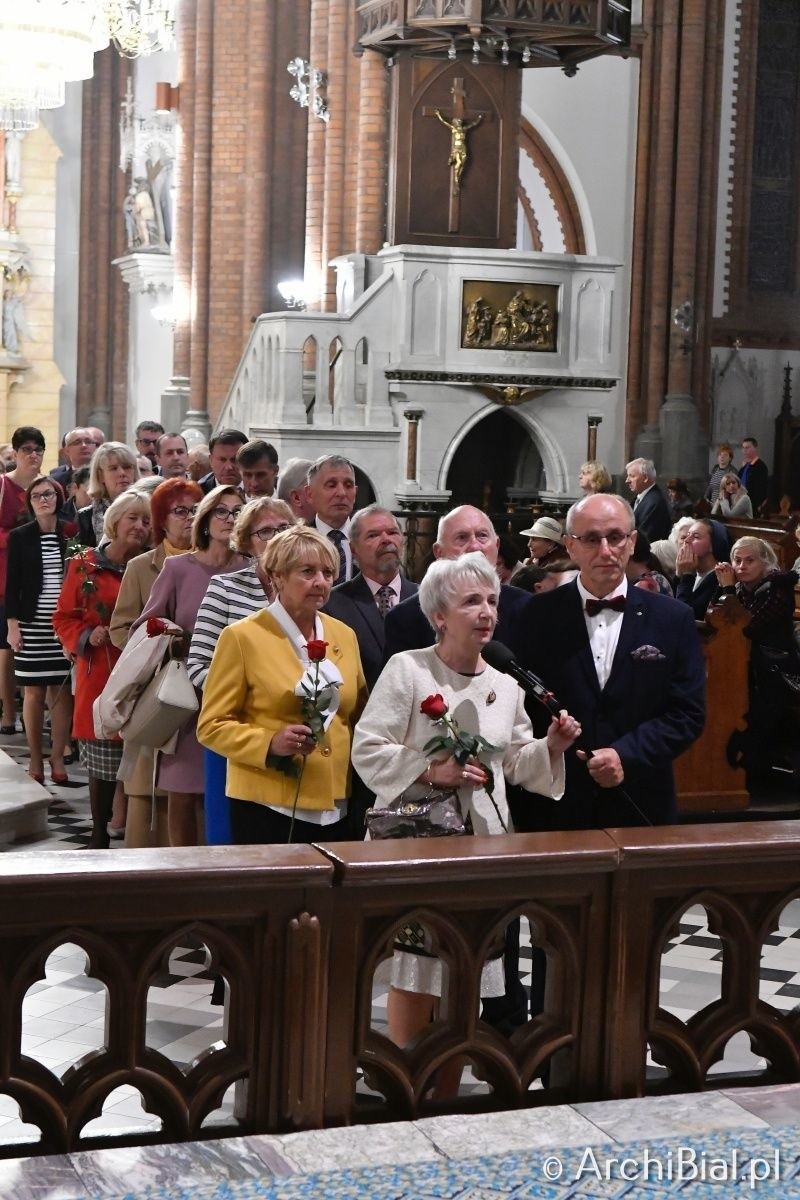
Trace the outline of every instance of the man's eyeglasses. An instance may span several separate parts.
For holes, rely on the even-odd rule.
[[[195,516],[199,507],[197,505],[190,507],[183,505],[178,505],[169,510],[169,514],[184,518],[190,515]],[[213,511],[218,515],[217,509]],[[223,510],[227,513],[227,509]]]
[[[86,437],[88,438],[79,438],[65,443],[65,448],[72,448],[84,445],[95,445],[95,439]]]
[[[259,539],[262,542],[266,542],[274,536],[285,531],[291,527],[289,523],[284,523],[277,526],[266,526],[252,531],[252,536]]]
[[[32,493],[30,497],[32,501],[48,501],[56,499],[56,492],[52,490],[40,493]]]
[[[578,535],[571,533],[565,535],[572,539],[583,543],[586,547],[595,549],[599,547],[604,540],[610,548],[619,548],[631,536],[634,531],[625,532],[618,530],[613,530],[605,535],[600,535],[595,532],[590,532],[583,535]]]
[[[230,509],[221,505],[216,507],[212,511],[213,515],[222,521],[235,521],[241,512],[243,508]]]

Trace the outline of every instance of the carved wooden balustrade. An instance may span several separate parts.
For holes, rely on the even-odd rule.
[[[782,1013],[759,994],[760,955],[786,904],[800,894],[800,841],[792,821],[417,842],[300,847],[224,847],[190,850],[7,855],[0,859],[0,1093],[18,1102],[23,1120],[42,1129],[41,1141],[2,1145],[0,1155],[64,1152],[103,1145],[159,1142],[413,1117],[436,1112],[476,1111],[717,1087],[721,1077],[708,1075],[732,1037],[744,1031],[768,1065],[760,1074],[728,1074],[726,1084],[800,1080],[799,1016]],[[104,1046],[82,1056],[61,1078],[21,1050],[23,997],[39,979],[54,947],[78,943],[108,992]],[[148,1043],[147,992],[174,946],[206,945],[212,971],[226,978],[228,995],[222,1036],[183,1070]],[[373,985],[397,930],[413,919],[423,922],[446,969],[438,1019],[403,1052],[389,1041],[373,1007]],[[543,1012],[507,1040],[479,1019],[480,977],[485,960],[502,948],[506,927],[523,914],[547,959]],[[684,1023],[658,1003],[662,954],[683,912],[701,904],[722,944],[721,995]],[[160,1131],[105,1137],[81,1133],[122,1083],[138,1088],[147,1110],[162,1120]],[[436,1071],[453,1058],[469,1064],[485,1090],[441,1101],[429,1095]],[[206,1122],[231,1084],[238,1084],[236,1116],[210,1127]],[[668,1073],[657,1079],[647,1073],[647,1047]]]

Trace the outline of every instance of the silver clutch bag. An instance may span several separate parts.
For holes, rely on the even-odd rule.
[[[368,809],[365,815],[365,823],[371,840],[465,836],[473,833],[469,814],[465,820],[462,813],[458,791],[430,789],[425,795],[413,799],[407,791],[394,799],[385,807]]]

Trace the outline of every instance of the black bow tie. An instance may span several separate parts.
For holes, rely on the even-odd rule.
[[[626,596],[619,595],[610,598],[602,599],[595,599],[587,598],[585,602],[585,611],[590,617],[594,617],[598,615],[605,609],[610,609],[617,612],[623,612],[626,605]]]

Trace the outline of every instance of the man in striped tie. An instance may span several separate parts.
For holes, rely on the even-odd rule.
[[[336,581],[337,585],[351,579],[355,573],[353,557],[349,536],[350,520],[355,504],[357,492],[354,467],[348,459],[338,455],[326,455],[317,459],[308,470],[306,493],[315,513],[315,518],[308,523],[316,528],[333,543],[339,556],[340,568]]]

